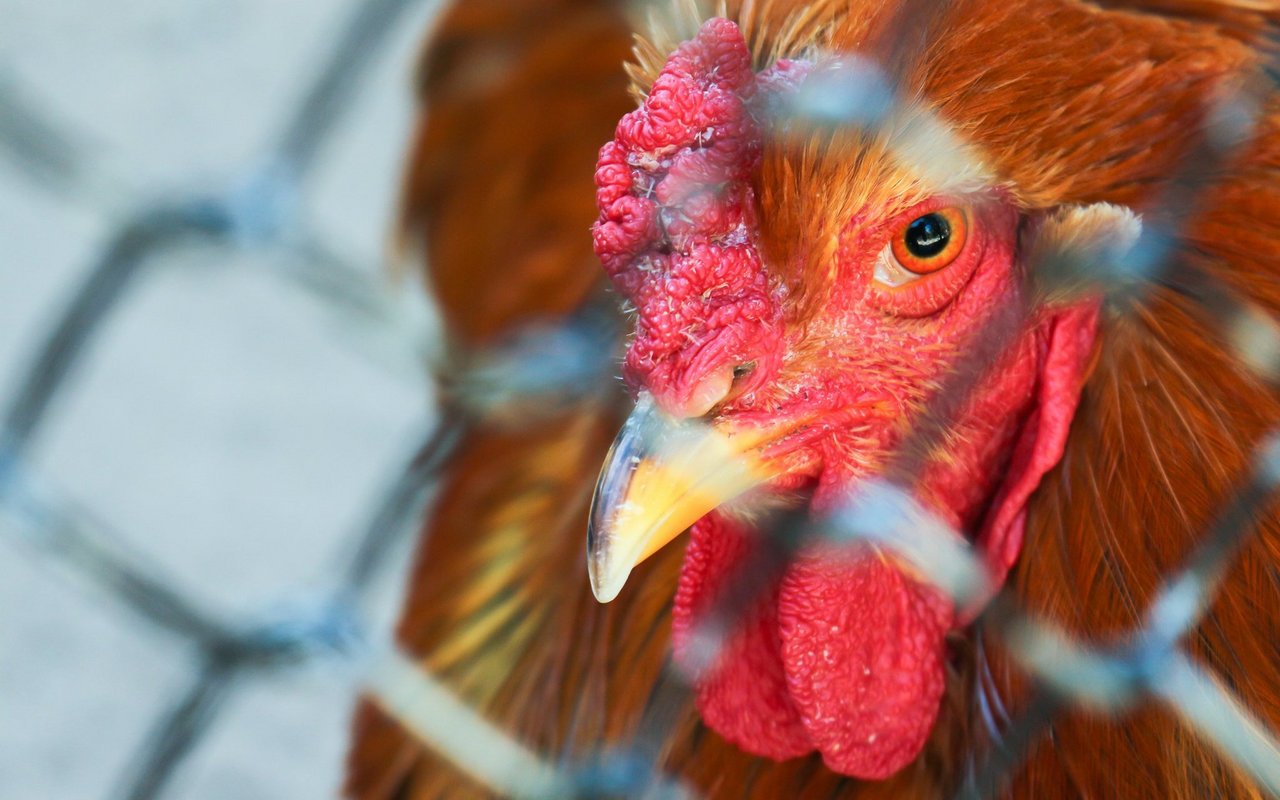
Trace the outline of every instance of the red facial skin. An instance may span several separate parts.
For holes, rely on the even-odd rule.
[[[768,450],[789,469],[771,488],[812,491],[811,508],[819,513],[837,508],[864,479],[878,475],[938,386],[1002,303],[1020,303],[1019,236],[1023,217],[999,197],[933,198],[898,214],[867,207],[848,223],[838,249],[836,270],[817,311],[799,312],[762,259],[753,178],[761,157],[760,107],[804,78],[805,65],[784,61],[757,76],[736,25],[713,19],[672,55],[642,107],[622,119],[615,140],[603,147],[596,176],[601,217],[594,230],[596,252],[618,288],[638,309],[638,325],[624,364],[625,378],[675,416],[690,413],[709,374],[752,361],[756,368],[714,412],[713,422],[773,427],[791,418],[814,419]],[[948,598],[913,579],[873,549],[811,545],[760,602],[698,687],[698,705],[706,724],[747,751],[782,760],[818,750],[832,770],[864,779],[886,778],[917,757],[934,723],[944,687],[945,634],[959,622]],[[984,549],[992,574],[1001,581],[1020,551],[1025,503],[1042,476],[1059,459],[1096,333],[1095,303],[1042,311],[1014,336],[961,408],[943,458],[930,461],[914,487],[916,499]],[[684,651],[694,624],[753,544],[748,525],[717,512],[695,524],[674,603],[676,657]],[[874,280],[876,259],[911,220],[952,204],[970,208],[968,243],[955,261],[937,272],[894,288]]]

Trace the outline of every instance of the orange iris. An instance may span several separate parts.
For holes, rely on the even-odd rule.
[[[892,239],[892,252],[899,265],[914,274],[925,275],[939,271],[953,262],[963,250],[968,236],[969,218],[967,210],[955,207],[947,207],[921,216],[912,221]]]

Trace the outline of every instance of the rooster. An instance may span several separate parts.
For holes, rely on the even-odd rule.
[[[1028,611],[1087,641],[1106,643],[1140,623],[1163,579],[1187,559],[1280,408],[1273,392],[1242,365],[1194,300],[1159,277],[1119,300],[1092,286],[1062,291],[1036,283],[1035,254],[1064,242],[1120,260],[1152,242],[1140,232],[1164,226],[1179,233],[1162,260],[1208,275],[1266,314],[1280,313],[1280,113],[1266,67],[1280,12],[1267,0],[957,0],[953,2],[740,0],[706,10],[676,2],[635,39],[623,10],[604,0],[466,0],[446,12],[423,59],[424,108],[403,192],[406,242],[421,246],[460,374],[532,326],[606,316],[631,327],[621,364],[626,391],[605,382],[536,406],[472,412],[426,528],[397,637],[465,700],[537,751],[569,759],[652,736],[654,705],[673,669],[696,660],[698,624],[765,544],[770,519],[831,513],[869,481],[901,479],[906,449],[911,497],[981,552],[988,574]],[[1032,687],[993,633],[890,552],[806,540],[777,573],[763,577],[721,650],[645,751],[658,768],[711,797],[949,797],[1027,703]],[[1115,720],[1069,709],[1012,773],[1011,796],[1040,798],[1257,796],[1258,790],[1193,733],[1152,706]],[[1262,721],[1280,726],[1280,527],[1265,514],[1185,648],[1222,677]],[[346,793],[359,800],[484,796],[484,792],[366,703],[357,713]],[[850,71],[873,74],[874,125],[828,124],[821,112]],[[1246,97],[1255,105],[1240,148],[1200,169],[1224,110]],[[939,405],[949,410],[942,435],[912,452],[913,437]],[[696,448],[664,452],[654,437],[695,437]],[[959,364],[977,377],[948,405]],[[1176,190],[1198,168],[1194,208]],[[691,528],[686,553],[666,545]]]

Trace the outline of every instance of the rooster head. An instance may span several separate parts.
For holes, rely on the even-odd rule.
[[[908,484],[915,500],[976,545],[997,585],[1019,555],[1027,498],[1060,457],[1095,345],[1100,303],[1084,294],[1044,303],[1026,276],[1035,241],[1091,230],[1101,240],[1132,239],[1137,218],[1116,206],[1034,209],[987,170],[982,152],[940,142],[925,105],[897,104],[875,128],[813,138],[779,115],[839,71],[814,59],[777,59],[759,69],[736,24],[715,18],[668,57],[639,108],[622,119],[598,161],[595,249],[607,273],[635,311],[636,327],[622,369],[638,403],[600,475],[588,545],[592,586],[602,602],[616,597],[633,566],[691,526],[692,532],[674,603],[676,657],[688,652],[692,630],[764,535],[762,508],[803,507],[816,516],[834,512],[866,481],[892,476],[895,455],[935,408],[949,408],[945,431],[918,462]],[[697,685],[697,704],[706,724],[747,751],[781,760],[817,751],[834,771],[862,778],[887,778],[918,756],[934,724],[944,689],[948,635],[967,615],[887,550],[812,540],[772,579]],[[965,155],[954,169],[920,161],[932,143]],[[966,371],[979,377],[961,388],[954,379]]]

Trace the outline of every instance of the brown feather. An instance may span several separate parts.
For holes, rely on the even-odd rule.
[[[1244,474],[1254,445],[1280,418],[1280,400],[1223,351],[1221,333],[1187,299],[1158,289],[1132,314],[1110,320],[1100,363],[1086,388],[1064,461],[1046,480],[1032,509],[1024,555],[1012,582],[1030,609],[1088,640],[1102,641],[1137,624],[1162,580],[1188,560],[1217,509]],[[1037,797],[1102,796],[1191,798],[1259,796],[1256,791],[1198,739],[1165,714],[1148,711],[1129,721],[1107,723],[1075,716],[1053,729],[1054,746],[1041,748],[1020,779],[1018,794]],[[1272,729],[1280,725],[1280,574],[1280,526],[1273,510],[1261,516],[1256,533],[1226,577],[1210,613],[1188,641],[1197,660],[1217,672]],[[1273,110],[1263,121],[1255,143],[1204,200],[1208,210],[1188,233],[1184,258],[1233,287],[1272,316],[1280,312],[1280,289],[1272,254],[1280,240],[1280,118]],[[1002,660],[994,668],[1005,694],[1018,696],[1016,670]]]
[[[403,187],[402,228],[406,245],[424,250],[430,282],[451,333],[463,345],[485,341],[523,321],[571,312],[602,279],[585,232],[595,215],[592,173],[596,153],[628,106],[622,65],[629,48],[629,29],[610,3],[597,0],[470,0],[452,5],[426,49],[421,68],[422,108]]]
[[[432,265],[426,276],[441,308],[453,347],[451,368],[465,368],[470,352],[524,324],[563,316],[582,306],[602,281],[586,231],[594,215],[592,168],[597,150],[628,105],[622,63],[628,51],[630,31],[612,4],[590,0],[471,0],[453,5],[443,16],[424,53],[419,84],[423,102],[416,136],[411,144],[402,196],[402,243]],[[499,703],[523,709],[536,687],[546,692],[545,670],[564,659],[552,650],[566,640],[563,587],[571,586],[551,564],[584,572],[580,540],[587,492],[616,423],[616,410],[598,397],[570,410],[535,434],[506,432],[499,423],[477,419],[449,468],[410,587],[398,639],[412,652],[425,655],[451,686],[484,712]],[[346,791],[353,799],[460,795],[465,782],[438,764],[405,732],[365,701],[356,712]],[[512,667],[531,654],[523,672]],[[512,715],[528,723],[537,716]]]

